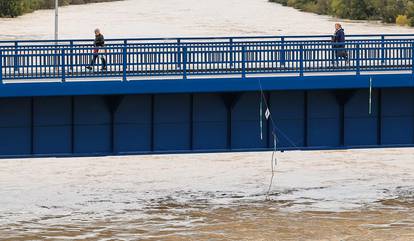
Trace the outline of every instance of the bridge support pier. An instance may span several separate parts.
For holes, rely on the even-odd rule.
[[[117,153],[115,140],[116,138],[115,133],[116,135],[115,116],[116,112],[118,108],[122,102],[124,97],[123,95],[113,95],[109,96],[105,96],[104,99],[108,109],[110,113],[110,140],[111,152],[115,154],[116,153]]]
[[[226,144],[227,142],[227,150],[231,150],[232,148],[232,111],[235,105],[236,105],[242,94],[240,93],[225,93],[221,95],[221,97],[225,106],[226,106],[227,114],[227,136],[226,134],[227,139]]]
[[[339,128],[340,136],[339,134],[340,139],[339,142],[341,146],[345,146],[345,106],[355,93],[355,91],[353,90],[336,90],[334,93],[337,102],[339,106],[339,118],[340,124],[339,122],[340,130]]]

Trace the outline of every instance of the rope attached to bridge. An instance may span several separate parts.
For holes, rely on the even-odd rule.
[[[260,118],[260,136],[262,141],[263,139],[263,102],[266,109],[265,114],[265,116],[266,120],[270,120],[272,125],[273,148],[271,159],[271,176],[270,181],[267,192],[266,193],[266,201],[270,200],[269,199],[270,192],[272,188],[274,180],[275,175],[276,167],[278,163],[278,160],[276,156],[277,148],[277,136],[275,130],[276,125],[273,118],[264,92],[262,86],[260,78],[258,78],[258,81],[260,89],[260,114],[259,112]]]
[[[278,128],[272,115],[268,101],[263,90],[262,84],[260,78],[258,78],[258,82],[260,90],[260,108],[259,112],[260,122],[260,136],[263,141],[263,103],[266,110],[264,115],[266,120],[270,120],[272,127],[272,132],[271,132],[273,139],[273,149],[271,159],[271,176],[267,192],[266,193],[266,201],[270,201],[269,197],[274,182],[274,178],[276,173],[276,168],[278,164],[278,160],[276,155],[277,149],[277,143],[278,139],[277,136],[276,131],[282,135],[293,147],[297,148],[298,146],[291,140],[287,134],[283,132],[280,128]]]

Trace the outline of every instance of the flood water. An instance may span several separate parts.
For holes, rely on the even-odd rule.
[[[0,159],[0,240],[237,240],[414,240],[414,148],[361,150],[297,152],[278,153],[279,162],[268,202],[266,197],[271,171],[270,161],[271,152],[250,153],[70,158]],[[330,34],[334,22],[342,21],[348,34],[414,33],[414,29],[371,22],[347,21],[301,12],[262,0],[130,0],[118,2],[64,7],[60,11],[61,17],[60,28],[61,38],[89,38],[94,28],[100,27],[107,38],[130,37],[221,36]],[[53,11],[43,10],[14,19],[0,19],[0,39],[48,39],[53,37]]]
[[[60,239],[107,240],[287,240],[414,240],[414,148],[400,149],[384,149],[304,152],[296,151],[276,154],[279,160],[274,184],[267,202],[266,195],[271,172],[269,152],[252,153],[177,155],[70,158],[11,159],[0,161],[0,239],[11,240],[56,240]]]
[[[60,38],[93,38],[93,29],[99,26],[107,38],[134,37],[166,37],[189,36],[235,36],[258,35],[294,35],[331,34],[333,30],[333,23],[337,21],[344,22],[344,28],[348,34],[410,33],[414,33],[414,28],[398,27],[394,25],[385,25],[378,23],[370,23],[354,21],[344,21],[325,16],[319,16],[315,14],[302,12],[263,0],[148,0],[127,0],[117,2],[72,6],[60,8]],[[52,39],[54,31],[54,10],[42,10],[14,19],[0,19],[0,39],[32,39],[36,38],[45,39]]]

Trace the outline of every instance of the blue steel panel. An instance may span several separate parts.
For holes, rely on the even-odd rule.
[[[170,95],[156,95],[154,98],[154,147],[155,151],[161,151],[190,150],[190,95],[187,94],[177,95],[168,94]]]
[[[200,94],[198,95],[194,95],[193,116],[194,125],[193,140],[193,147],[195,150],[222,149],[226,149],[227,139],[226,133],[227,127],[227,113],[226,108],[222,100],[220,95],[216,94]]]
[[[382,143],[386,145],[389,144],[414,144],[414,92],[410,89],[384,89],[382,93],[382,125],[381,129],[382,133]]]
[[[151,124],[117,124],[115,127],[115,152],[147,152],[151,151]]]
[[[200,122],[198,123],[194,123],[194,144],[193,146],[194,150],[225,150],[227,147],[227,141],[226,137],[227,129],[227,124],[222,122]]]
[[[345,106],[345,140],[344,144],[349,146],[366,145],[377,145],[377,116],[378,96],[377,91],[374,91],[372,97],[372,111],[370,116],[369,111],[369,89],[357,90],[352,97]]]
[[[31,154],[31,104],[29,98],[4,98],[0,100],[0,155],[26,155]]]
[[[6,127],[4,128],[0,128],[0,155],[31,155],[31,129],[28,127]]]
[[[392,116],[396,117],[401,116],[413,116],[414,112],[414,93],[413,89],[409,88],[403,89],[400,88],[396,89],[384,89],[382,95],[382,115],[385,117]]]
[[[372,93],[372,111],[370,116],[369,111],[369,89],[362,89],[360,90],[355,90],[355,91],[353,95],[346,104],[345,107],[345,117],[349,118],[353,117],[364,118],[371,117],[369,118],[374,118],[378,115],[377,111],[378,107],[378,91],[374,89]]]
[[[278,119],[304,119],[304,91],[276,91],[271,93],[270,98],[270,104],[272,111],[273,118]]]
[[[55,126],[36,126],[34,129],[34,154],[67,154],[71,153],[71,130],[70,126],[59,126],[53,125]]]
[[[93,153],[111,153],[110,133],[110,129],[109,125],[79,125],[75,127],[75,134],[74,153],[86,153],[88,154]]]
[[[34,99],[34,154],[67,153],[71,153],[71,97],[39,97]]]
[[[116,112],[115,118],[115,122],[119,124],[122,123],[145,124],[151,123],[151,95],[128,95],[124,97],[122,102],[119,106]]]
[[[309,115],[308,124],[308,145],[314,147],[320,147],[325,146],[334,147],[339,146],[340,142],[340,135],[339,112],[339,107],[334,96],[332,92],[328,91],[315,91],[309,92],[308,117]]]
[[[31,120],[31,116],[30,118],[31,113],[30,109],[31,107],[30,98],[0,98],[0,127],[20,127],[24,126],[25,127],[30,126]]]
[[[155,151],[190,151],[190,142],[189,138],[190,132],[189,127],[189,123],[172,123],[170,124],[159,124],[155,125],[155,131],[154,136],[155,140],[154,147]]]
[[[377,118],[345,118],[345,140],[344,144],[347,146],[358,146],[377,145]]]
[[[382,124],[382,144],[387,145],[410,144],[414,143],[413,137],[414,129],[414,118],[410,117],[383,117]]]
[[[277,142],[277,147],[292,148],[304,147],[304,119],[280,119],[276,120],[277,130],[276,128]],[[270,134],[270,147],[273,147],[273,138]]]
[[[152,116],[151,109],[151,96],[147,95],[132,95],[130,96],[125,96],[116,113],[115,118],[115,151],[120,152],[147,152],[151,151],[151,120]]]
[[[276,127],[275,130],[277,135],[278,141],[277,145],[280,147],[294,148],[297,147],[303,147],[305,139],[304,132],[304,117],[305,113],[304,98],[304,92],[300,91],[279,91],[275,92],[271,92],[270,99],[271,112],[275,122]],[[271,127],[268,131],[272,132]],[[273,142],[272,137],[269,137],[272,139],[269,141]],[[273,146],[272,142],[270,146]]]
[[[75,111],[74,115],[75,121],[75,125],[86,125],[103,124],[107,125],[110,121],[110,113],[102,96],[76,96],[74,102],[74,107]]]
[[[71,125],[71,97],[35,97],[34,100],[34,125],[36,126]]]
[[[260,119],[259,115],[260,105],[260,101],[261,95],[257,92],[252,93],[246,93],[242,94],[240,98],[234,107],[232,111],[232,149],[246,149],[267,148],[267,142],[266,137],[267,127],[266,122],[267,121],[263,120],[263,140],[261,140],[260,135]]]
[[[102,96],[81,96],[79,97],[75,97],[74,104],[75,131],[74,132],[74,153],[107,153],[111,151],[110,130],[111,132],[110,121],[110,114]]]

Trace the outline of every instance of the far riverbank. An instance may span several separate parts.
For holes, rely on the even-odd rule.
[[[0,0],[0,17],[10,17],[12,18],[41,9],[49,9],[54,8],[54,0]],[[104,2],[121,1],[119,0],[63,0],[59,0],[59,6],[71,5],[75,5]]]

